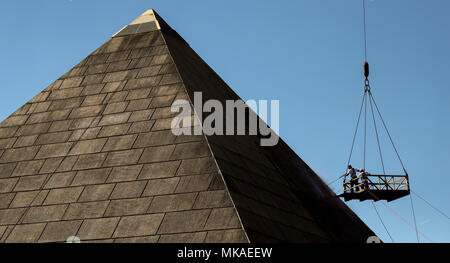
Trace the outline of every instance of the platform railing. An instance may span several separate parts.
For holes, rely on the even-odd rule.
[[[395,191],[404,190],[409,191],[409,186],[408,177],[405,175],[374,175],[370,174],[366,175],[367,181],[366,187],[364,184],[361,179],[363,179],[361,175],[357,177],[358,184],[352,186],[351,179],[343,182],[344,192],[352,192],[358,193],[366,191],[364,190],[377,191],[390,191],[388,190]],[[360,189],[357,192],[356,189]]]

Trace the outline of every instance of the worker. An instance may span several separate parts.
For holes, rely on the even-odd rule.
[[[354,192],[354,189],[356,189],[356,191],[359,191],[358,183],[358,179],[356,173],[357,171],[360,172],[360,170],[354,168],[350,165],[348,165],[348,170],[346,174],[343,176],[350,175],[351,179],[350,180],[351,192]]]
[[[362,181],[364,191],[367,191],[368,189],[368,179],[367,177],[368,173],[363,169],[361,169],[359,174],[358,177],[361,177],[361,183]]]

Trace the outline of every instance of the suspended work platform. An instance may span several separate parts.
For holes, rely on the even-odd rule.
[[[367,180],[366,184],[362,183],[361,176],[357,177],[357,184],[352,183],[351,179],[347,181],[344,179],[343,186],[344,192],[338,196],[343,197],[345,201],[354,200],[361,200],[359,201],[370,200],[377,201],[381,200],[385,200],[389,202],[400,198],[406,196],[410,194],[409,184],[407,175],[366,175]]]

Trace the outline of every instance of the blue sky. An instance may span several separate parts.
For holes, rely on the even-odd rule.
[[[280,99],[280,135],[325,181],[330,182],[344,172],[349,152],[363,87],[362,71],[363,47],[362,2],[358,0],[242,1],[212,1],[204,0],[182,1],[55,0],[29,1],[16,0],[0,2],[0,22],[3,26],[0,44],[0,79],[2,95],[0,99],[0,119],[4,119],[106,41],[123,26],[129,23],[147,9],[154,8],[243,99]],[[371,66],[371,80],[372,90],[411,178],[411,189],[450,215],[449,189],[450,181],[450,121],[450,80],[449,53],[450,39],[450,2],[443,0],[367,0],[368,59]],[[413,196],[419,230],[435,242],[450,242],[450,221]],[[395,242],[416,242],[415,233],[411,228],[378,201],[376,205]],[[351,201],[347,203],[385,242],[390,240],[369,201]],[[373,133],[369,133],[367,169],[375,173],[380,170]],[[412,218],[409,197],[388,203],[391,208],[412,224]],[[396,172],[400,167],[384,137],[385,160],[389,171]],[[361,150],[356,150],[355,166],[360,165]],[[340,182],[332,185],[338,192]]]

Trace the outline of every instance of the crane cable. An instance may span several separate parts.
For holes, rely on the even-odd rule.
[[[379,201],[387,208],[396,216],[400,219],[410,227],[414,229],[416,232],[416,233],[421,235],[430,242],[433,243],[435,242],[432,240],[423,233],[418,230],[416,226],[414,226],[410,223],[393,209],[375,195],[370,191],[368,191],[373,197]]]
[[[450,217],[445,213],[441,210],[434,206],[428,201],[426,200],[415,192],[411,190],[410,191],[422,200],[432,208],[442,215],[448,219],[450,219]]]
[[[367,36],[366,17],[366,13],[365,0],[362,0],[363,4],[363,14],[364,36],[364,69],[365,83],[363,101],[365,107],[364,114],[364,150],[363,169],[366,170],[366,136],[367,114],[367,97],[369,97],[374,125],[376,133],[378,148],[383,169],[383,173],[385,174],[385,170],[384,165],[379,138],[373,111],[373,105],[375,105],[376,110],[380,118],[388,136],[402,167],[404,171],[406,176],[408,177],[407,172],[392,138],[379,109],[374,99],[370,89],[370,84],[368,79],[369,73],[369,65],[367,61]],[[417,227],[417,222],[413,202],[412,196],[410,194],[410,199],[414,224],[414,229],[416,233],[417,242],[420,243],[419,236],[419,231]],[[378,213],[375,206],[373,205],[374,208],[379,217],[379,218],[389,235],[392,241],[392,238]],[[348,162],[350,163],[351,154]],[[356,136],[357,131],[356,129],[355,136]],[[365,96],[367,92],[368,96]],[[408,179],[408,185],[409,183],[409,177]],[[351,148],[351,153],[353,150]],[[353,149],[353,143],[352,146]]]
[[[382,219],[375,205],[373,200],[371,200],[371,203],[379,219],[388,235],[392,242],[392,243],[396,243],[395,242],[387,228]]]

